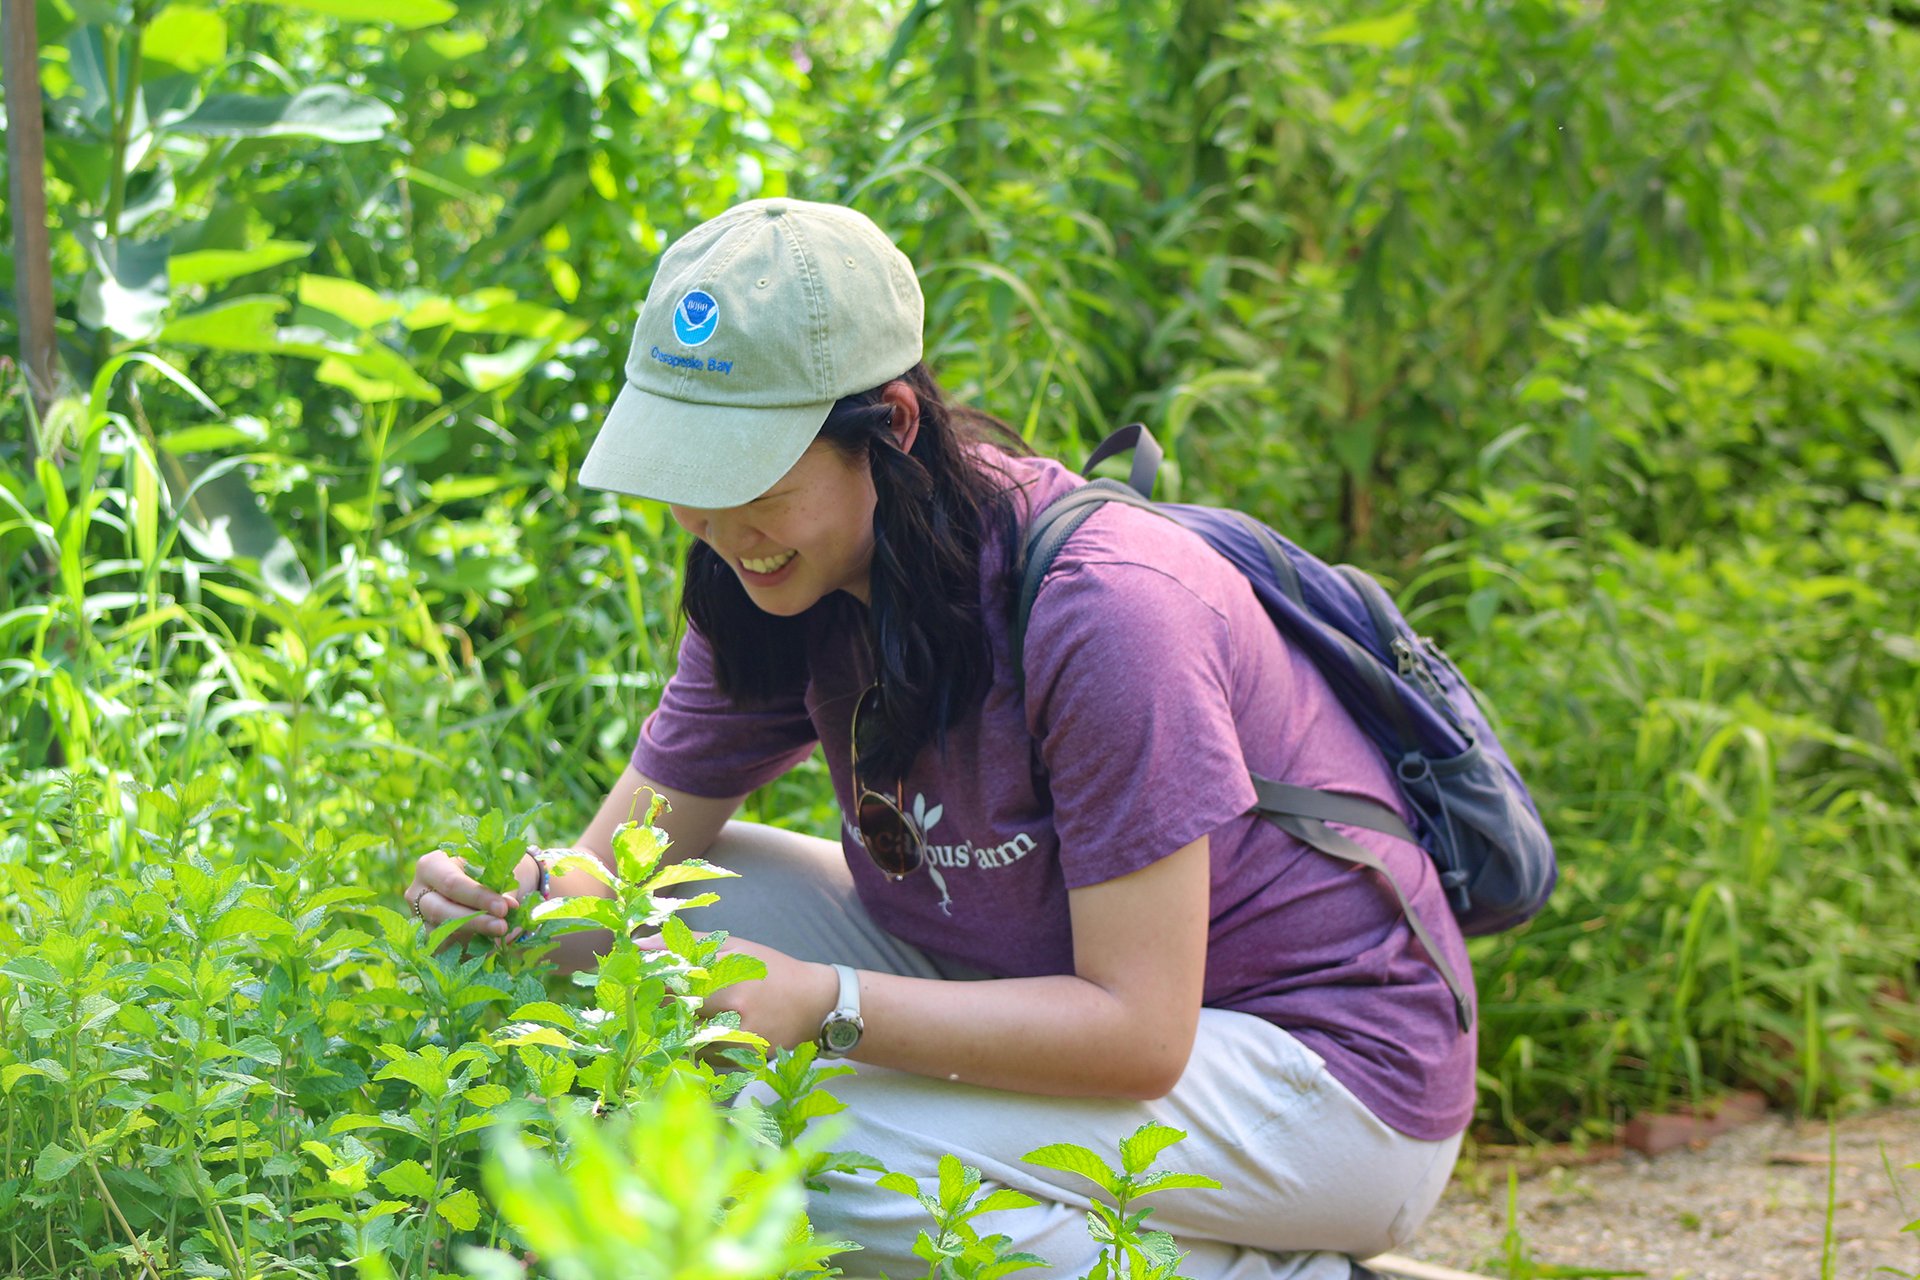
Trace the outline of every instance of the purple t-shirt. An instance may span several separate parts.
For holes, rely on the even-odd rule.
[[[1248,774],[1381,800],[1407,816],[1385,765],[1307,658],[1284,642],[1239,571],[1174,522],[1119,503],[1099,507],[1067,542],[1036,599],[1026,645],[1027,692],[1015,690],[1009,658],[1004,545],[991,538],[982,559],[981,585],[995,675],[981,706],[949,731],[945,753],[927,746],[904,781],[905,804],[926,835],[928,870],[894,882],[874,867],[846,819],[841,839],[858,893],[877,923],[901,938],[1000,976],[1033,976],[1074,971],[1068,891],[1134,872],[1209,834],[1213,875],[1204,1004],[1258,1015],[1286,1029],[1324,1058],[1330,1071],[1386,1124],[1417,1139],[1438,1140],[1463,1130],[1472,1113],[1475,1040],[1457,1029],[1450,993],[1413,936],[1391,892],[1371,874],[1320,854],[1249,814],[1255,798]],[[808,613],[808,679],[773,707],[740,710],[717,690],[710,646],[690,627],[657,711],[646,721],[632,758],[636,770],[663,785],[705,797],[743,796],[822,748],[843,814],[851,814],[850,730],[853,703],[872,680],[860,602],[836,592]],[[1383,858],[1462,980],[1469,980],[1468,956],[1429,859],[1414,846],[1374,832],[1340,827]],[[1082,482],[1057,462],[980,453],[1007,474],[1022,515]]]

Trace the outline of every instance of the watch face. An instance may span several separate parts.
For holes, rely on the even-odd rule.
[[[834,1052],[843,1053],[853,1048],[861,1037],[862,1028],[859,1023],[850,1019],[830,1021],[823,1029],[822,1036],[828,1049]]]

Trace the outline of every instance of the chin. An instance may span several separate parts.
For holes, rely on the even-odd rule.
[[[761,612],[780,617],[795,617],[807,611],[820,599],[819,595],[807,592],[794,591],[783,586],[783,589],[771,593],[760,591],[750,587],[745,589],[749,599]]]

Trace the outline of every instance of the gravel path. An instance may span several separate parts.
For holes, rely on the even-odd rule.
[[[1518,1224],[1534,1263],[1642,1273],[1651,1280],[1820,1280],[1828,1194],[1828,1132],[1824,1123],[1797,1123],[1771,1116],[1696,1149],[1680,1149],[1652,1159],[1631,1153],[1583,1165],[1523,1169],[1518,1191]],[[1920,1107],[1851,1117],[1836,1124],[1838,1156],[1833,1215],[1835,1280],[1920,1280],[1920,1230],[1901,1231],[1920,1216],[1920,1168],[1906,1168],[1920,1162]],[[1502,1241],[1507,1225],[1507,1165],[1484,1158],[1476,1165],[1463,1162],[1444,1201],[1416,1240],[1398,1252],[1413,1259],[1499,1276],[1506,1274]]]

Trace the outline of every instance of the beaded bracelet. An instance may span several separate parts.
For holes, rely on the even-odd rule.
[[[530,843],[527,847],[527,852],[535,861],[538,873],[535,890],[543,901],[551,896],[551,882],[550,867],[544,855],[546,851],[543,847]]]

